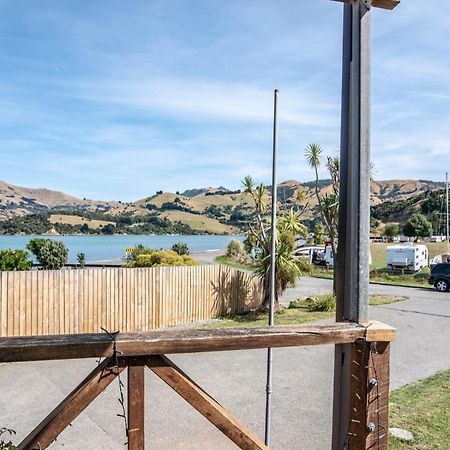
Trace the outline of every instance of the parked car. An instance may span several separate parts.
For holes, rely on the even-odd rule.
[[[439,263],[432,267],[428,280],[429,284],[434,285],[437,290],[441,292],[448,292],[450,288],[450,263]]]

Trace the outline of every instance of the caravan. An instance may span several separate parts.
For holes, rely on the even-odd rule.
[[[387,266],[388,270],[404,270],[414,272],[416,272],[428,266],[428,250],[425,245],[415,244],[410,242],[399,245],[389,246],[387,248]]]

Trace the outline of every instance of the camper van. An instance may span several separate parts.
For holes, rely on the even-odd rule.
[[[428,266],[428,250],[425,245],[415,244],[410,242],[399,245],[389,246],[387,248],[387,266],[388,270],[402,270],[414,272],[420,271],[423,268]]]

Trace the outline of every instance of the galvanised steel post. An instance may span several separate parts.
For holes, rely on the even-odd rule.
[[[343,59],[342,82],[340,173],[340,200],[338,242],[336,301],[336,321],[366,322],[368,318],[370,204],[370,58],[371,0],[355,0],[348,4],[343,5]],[[350,345],[337,345],[335,352],[335,366],[333,420],[333,450],[344,449],[348,431],[349,415]]]
[[[270,266],[269,295],[269,316],[268,325],[272,327],[274,319],[275,291],[275,271],[276,249],[276,218],[277,196],[277,165],[278,143],[278,102],[279,90],[274,90],[274,113],[273,136],[273,150],[272,173],[272,192],[271,225],[271,243]],[[266,446],[270,447],[272,406],[272,378],[273,352],[273,348],[268,348],[267,363],[266,403],[265,428],[265,442]]]

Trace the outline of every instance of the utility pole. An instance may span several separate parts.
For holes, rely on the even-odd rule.
[[[346,321],[362,323],[368,321],[368,300],[370,243],[369,239],[370,225],[370,135],[371,13],[372,7],[391,9],[398,5],[399,0],[336,0],[343,1],[343,42],[341,116],[339,220],[336,289],[336,322]],[[335,346],[335,359],[332,450],[340,450],[345,448],[348,436],[350,401],[350,346],[345,344]]]

